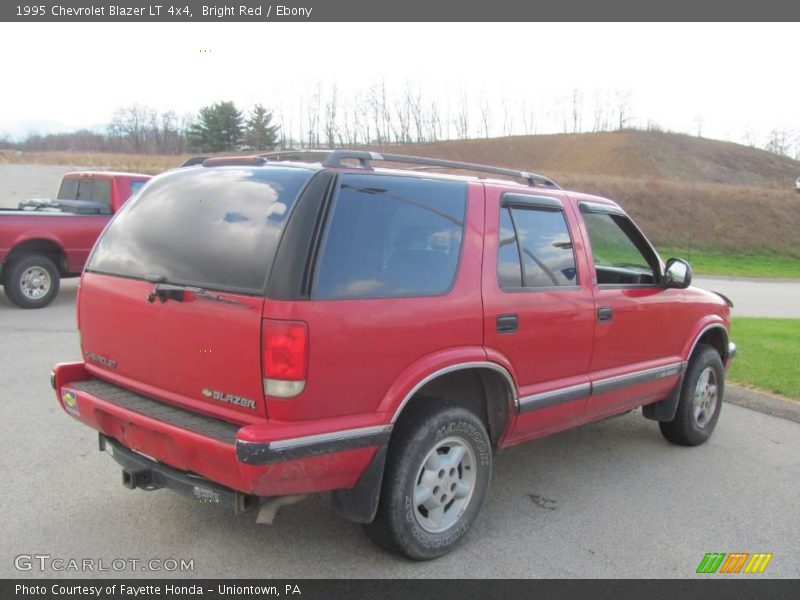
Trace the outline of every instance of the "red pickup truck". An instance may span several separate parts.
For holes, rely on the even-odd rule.
[[[60,278],[79,276],[96,240],[114,213],[151,178],[147,175],[111,172],[73,172],[63,176],[56,199],[47,201],[33,200],[21,202],[18,209],[0,209],[0,280],[10,301],[21,308],[41,308],[48,305],[58,293]]]

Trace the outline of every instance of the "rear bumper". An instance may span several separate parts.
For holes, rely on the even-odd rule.
[[[381,415],[300,423],[277,423],[265,421],[252,425],[235,424],[146,397],[95,378],[88,372],[84,362],[56,365],[51,378],[59,403],[67,414],[98,431],[118,445],[153,458],[155,462],[179,472],[195,474],[227,488],[249,495],[268,496],[309,493],[354,487],[378,450],[388,442],[392,426],[374,421]]]
[[[183,472],[143,456],[125,447],[111,438],[99,434],[99,449],[108,453],[122,466],[123,485],[130,489],[141,489],[149,491],[165,488],[202,502],[218,505],[238,513],[248,512],[258,505],[257,496],[245,494],[217,484],[206,479]]]

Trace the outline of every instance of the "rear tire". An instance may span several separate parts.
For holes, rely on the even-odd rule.
[[[481,420],[471,412],[462,408],[437,403],[417,410],[405,420],[395,432],[388,453],[379,508],[375,520],[365,526],[368,536],[382,548],[415,560],[429,560],[450,552],[466,535],[483,506],[489,485],[492,461],[491,441]]]
[[[724,389],[724,370],[722,360],[718,352],[710,345],[700,344],[695,351],[684,380],[675,416],[672,421],[659,423],[662,435],[670,442],[685,446],[697,446],[708,440],[712,434],[718,420],[722,405]]]
[[[14,260],[4,268],[4,289],[7,296],[12,303],[21,308],[30,309],[43,308],[52,302],[58,294],[60,283],[60,278],[58,269],[51,259],[43,255],[31,254]]]

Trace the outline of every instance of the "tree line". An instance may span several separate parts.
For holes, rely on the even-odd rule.
[[[188,152],[213,153],[232,151],[266,151],[274,149],[278,143],[278,126],[273,123],[273,113],[257,103],[247,115],[231,101],[221,101],[201,108],[196,116],[187,115],[179,116],[173,111],[162,112],[139,105],[133,105],[116,110],[105,132],[100,132],[84,129],[73,132],[42,135],[35,133],[20,142],[13,142],[6,138],[0,138],[0,148],[34,152],[57,151],[88,152],[108,152],[142,154],[184,154]]]
[[[454,102],[427,94],[423,88],[406,83],[405,87],[389,89],[384,82],[380,82],[344,97],[335,84],[325,88],[320,83],[288,105],[269,109],[258,103],[246,113],[232,101],[220,101],[201,108],[196,115],[179,115],[172,111],[162,112],[136,104],[116,110],[105,132],[82,131],[44,135],[33,134],[21,142],[0,139],[0,147],[29,151],[89,151],[152,154],[212,153],[238,151],[266,151],[279,148],[361,147],[561,132],[571,133],[635,130],[664,131],[658,123],[638,116],[634,109],[631,92],[623,90],[596,90],[592,93],[577,89],[546,102],[524,98],[491,100],[482,94],[470,96],[462,89]],[[776,154],[800,159],[800,129],[776,128],[761,140],[748,131],[741,142]],[[702,138],[704,122],[702,116],[696,116],[692,133]]]

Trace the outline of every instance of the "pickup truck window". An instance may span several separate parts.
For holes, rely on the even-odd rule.
[[[147,182],[143,181],[132,181],[130,185],[131,185],[131,196],[135,195],[145,184]]]
[[[560,286],[574,286],[578,284],[575,258],[570,234],[562,211],[543,208],[510,207],[501,209],[497,275],[499,284],[502,289],[537,288]]]
[[[62,180],[56,199],[63,200],[79,200],[100,203],[110,206],[111,188],[111,181],[106,179],[89,179],[70,178]]]
[[[309,168],[275,167],[256,169],[238,167],[192,168],[175,171],[156,180],[138,196],[126,204],[99,240],[87,267],[89,271],[140,279],[162,277],[169,283],[192,285],[210,289],[257,293],[262,291],[271,266],[284,223],[301,189],[314,172]]]
[[[343,174],[324,242],[312,297],[321,299],[344,298],[366,298],[437,295],[444,293],[450,288],[454,279],[462,241],[466,204],[466,183],[398,176]]]
[[[584,212],[583,216],[590,238],[598,285],[649,285],[659,281],[656,272],[657,259],[647,247],[641,235],[630,220],[622,215],[605,212]]]

